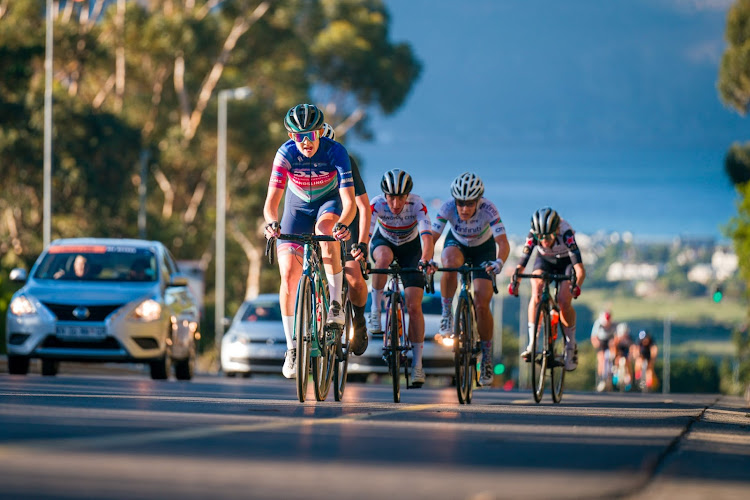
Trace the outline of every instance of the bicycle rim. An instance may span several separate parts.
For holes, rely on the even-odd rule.
[[[307,387],[309,372],[311,348],[311,338],[314,320],[312,307],[313,301],[313,291],[310,282],[308,278],[303,277],[299,284],[297,294],[297,301],[295,309],[295,338],[297,355],[296,364],[296,381],[298,398],[300,402],[304,402],[306,398]]]
[[[555,339],[550,338],[550,382],[553,402],[558,403],[561,401],[563,392],[563,385],[565,374],[565,336],[562,328],[562,324],[558,322]]]
[[[322,318],[318,327],[317,336],[319,348],[319,356],[312,358],[312,364],[315,396],[317,401],[324,401],[329,393],[334,369],[336,354],[333,340],[333,336],[337,335],[336,329],[332,329],[326,326],[327,320],[327,313],[326,304],[331,302],[325,300],[321,295],[319,305],[321,312],[320,317]],[[328,296],[328,291],[325,287],[322,293]]]
[[[334,396],[336,401],[341,401],[344,393],[347,378],[349,355],[349,347],[353,333],[353,308],[351,302],[347,299],[345,305],[345,323],[343,331],[337,340],[336,351],[337,357],[334,370]]]
[[[470,318],[468,308],[468,303],[465,299],[460,298],[456,310],[457,315],[454,328],[454,359],[456,379],[456,384],[458,400],[460,404],[468,404],[471,400],[471,393],[473,385],[475,367],[472,362],[472,346]]]
[[[545,353],[547,346],[545,340],[545,336],[546,328],[549,324],[549,313],[541,303],[537,305],[534,339],[533,337],[531,370],[532,380],[532,389],[534,400],[538,403],[541,401],[544,389],[544,382],[547,360]]]
[[[398,298],[394,298],[390,311],[389,332],[390,341],[389,362],[393,386],[393,396],[395,404],[400,402],[400,345],[399,326],[401,323],[401,305]]]

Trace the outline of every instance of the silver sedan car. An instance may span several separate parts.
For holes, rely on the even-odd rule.
[[[255,298],[243,302],[233,319],[231,326],[222,338],[221,347],[221,362],[222,372],[230,377],[236,375],[249,376],[253,373],[264,373],[281,374],[286,348],[286,341],[282,323],[278,294],[262,294]]]
[[[160,242],[128,239],[77,238],[56,240],[41,254],[28,275],[24,269],[13,269],[10,279],[26,284],[12,297],[6,320],[8,369],[11,374],[28,374],[30,358],[41,358],[42,375],[56,375],[60,361],[95,361],[148,363],[152,379],[167,379],[173,366],[176,379],[192,379],[196,352],[195,341],[199,336],[200,311],[196,301],[187,286],[187,277],[179,273],[174,258]]]

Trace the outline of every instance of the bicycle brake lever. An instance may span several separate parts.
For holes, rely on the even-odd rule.
[[[270,265],[274,265],[275,262],[276,252],[275,242],[276,238],[269,238],[266,242],[266,247],[265,254],[268,258]]]

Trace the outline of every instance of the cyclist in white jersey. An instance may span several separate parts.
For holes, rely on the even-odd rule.
[[[482,359],[480,371],[480,385],[490,385],[494,377],[494,366],[492,360],[492,337],[494,329],[494,320],[489,306],[493,294],[492,281],[501,270],[510,250],[505,228],[495,205],[484,197],[484,186],[480,178],[474,173],[466,172],[455,178],[451,186],[451,193],[453,198],[442,205],[432,226],[432,232],[435,243],[439,239],[446,225],[450,222],[451,227],[445,239],[441,260],[444,267],[459,267],[468,261],[473,266],[485,267],[485,271],[473,273],[474,298],[482,350]],[[452,335],[452,304],[457,286],[457,272],[446,272],[441,276],[442,315],[440,333],[446,335]]]
[[[531,228],[522,252],[522,256],[517,265],[516,273],[523,273],[535,247],[537,252],[533,273],[538,274],[545,272],[556,274],[568,274],[575,268],[576,281],[571,292],[571,286],[560,286],[558,300],[566,343],[565,350],[565,369],[570,372],[577,367],[576,312],[570,300],[579,296],[585,277],[585,269],[581,260],[581,253],[576,243],[573,228],[550,207],[542,207],[531,216]],[[528,318],[529,344],[522,354],[523,359],[530,360],[535,326],[534,315],[543,290],[541,280],[531,279],[532,292],[528,307]],[[513,295],[517,295],[520,278],[515,282],[511,281],[509,289]]]
[[[411,192],[413,181],[408,173],[397,168],[385,173],[381,181],[381,188],[384,194],[376,196],[371,202],[372,219],[370,224],[371,242],[371,252],[376,268],[386,268],[395,260],[403,267],[426,268],[429,273],[434,272],[434,267],[430,264],[434,250],[433,240],[430,231],[430,221],[425,203],[421,197]],[[404,288],[406,307],[409,318],[407,330],[412,345],[413,363],[412,383],[418,386],[424,383],[425,377],[422,362],[422,354],[424,343],[424,318],[421,304],[425,285],[423,274],[405,273],[401,277]],[[371,333],[382,333],[381,320],[381,307],[387,275],[373,275],[371,315],[368,324]]]

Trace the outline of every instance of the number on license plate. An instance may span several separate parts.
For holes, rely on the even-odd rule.
[[[101,338],[105,336],[105,329],[102,327],[80,326],[56,326],[56,335],[61,337],[76,338]]]

